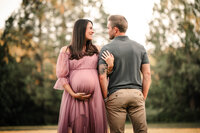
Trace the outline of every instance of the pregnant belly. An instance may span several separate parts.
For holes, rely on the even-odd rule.
[[[94,68],[94,70],[77,70],[70,74],[70,82],[71,86],[75,93],[79,92],[80,94],[80,92],[88,94],[92,94],[94,91],[96,82],[98,81],[98,77],[96,72]]]

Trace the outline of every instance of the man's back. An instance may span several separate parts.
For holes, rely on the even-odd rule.
[[[141,65],[144,64],[149,63],[148,58],[146,54],[146,52],[143,46],[131,40],[126,36],[118,36],[109,44],[104,46],[101,51],[100,55],[101,57],[102,51],[107,50],[113,54],[115,59],[113,71],[109,76],[109,81],[108,92],[109,90],[108,96],[119,89],[126,88],[142,89],[141,74],[140,76]],[[106,64],[103,60],[99,58],[99,64]]]
[[[147,96],[151,81],[150,66],[146,52],[143,46],[129,39],[125,34],[128,27],[128,23],[125,17],[120,15],[112,15],[108,17],[107,27],[108,29],[109,40],[114,40],[109,44],[104,46],[101,51],[99,57],[99,62],[98,66],[99,74],[99,79],[103,96],[105,98],[105,102],[107,113],[107,117],[110,129],[110,133],[123,133],[125,125],[127,114],[131,120],[133,127],[134,133],[147,133],[147,127],[145,107],[145,100]],[[114,65],[108,66],[104,63],[110,60],[106,57],[114,55]],[[113,71],[109,76],[108,73],[111,69]],[[143,77],[143,81],[141,81],[141,74]],[[108,52],[104,50],[110,51]]]

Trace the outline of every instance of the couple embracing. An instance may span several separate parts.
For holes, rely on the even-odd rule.
[[[107,25],[109,37],[112,41],[108,44],[102,47],[102,49],[92,44],[93,26],[92,21],[85,19],[80,19],[75,22],[73,30],[72,39],[70,45],[65,46],[61,49],[57,60],[56,73],[58,79],[54,87],[56,89],[64,90],[63,92],[60,110],[58,128],[58,133],[107,133],[107,120],[110,128],[110,133],[123,133],[127,113],[132,123],[134,133],[147,133],[147,128],[145,106],[145,102],[151,82],[150,66],[146,51],[143,46],[134,41],[130,40],[125,34],[128,27],[128,23],[124,16],[118,15],[111,15],[108,19]],[[141,73],[143,78],[141,80]]]

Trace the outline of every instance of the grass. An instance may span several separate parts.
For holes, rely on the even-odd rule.
[[[151,128],[200,128],[200,123],[152,123],[148,124],[148,127]]]
[[[149,124],[148,125],[148,133],[200,133],[200,123],[151,123]],[[126,124],[125,133],[133,133],[132,128],[131,122]]]
[[[200,123],[151,123],[149,124],[148,125],[148,133],[200,133]],[[57,130],[57,126],[53,125],[48,125],[50,126],[12,126],[0,127],[0,133],[57,133],[56,128]],[[127,123],[125,127],[125,133],[133,133],[132,129],[132,125],[129,123]]]

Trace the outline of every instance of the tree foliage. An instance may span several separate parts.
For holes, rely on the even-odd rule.
[[[76,0],[23,0],[21,7],[18,11],[12,14],[6,22],[5,27],[0,39],[0,81],[1,79],[0,88],[0,115],[1,113],[0,125],[41,124],[48,124],[57,123],[60,101],[62,92],[53,90],[53,86],[56,80],[55,73],[56,58],[61,47],[65,45],[68,45],[71,39],[73,24],[79,18],[90,18],[94,23],[94,27],[98,29],[95,38],[97,38],[103,34],[102,30],[105,25],[107,14],[103,11],[102,1],[96,0],[86,0],[84,1]]]
[[[153,20],[149,23],[150,29],[150,33],[146,41],[154,46],[154,50],[152,55],[156,63],[152,67],[153,79],[153,83],[150,91],[149,98],[149,108],[153,108],[158,113],[151,119],[159,121],[190,121],[192,122],[200,120],[200,114],[199,116],[200,108],[200,83],[199,85],[200,77],[200,0],[161,0],[159,4],[154,4],[154,16]]]

